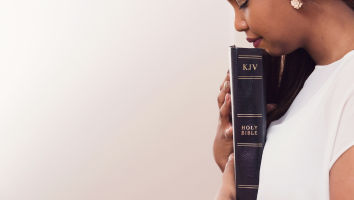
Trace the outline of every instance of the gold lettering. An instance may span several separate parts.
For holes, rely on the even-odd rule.
[[[247,64],[243,64],[243,70],[251,70],[251,66],[250,65],[248,69],[247,67]]]
[[[254,70],[256,70],[258,64],[252,64]]]
[[[258,66],[258,64],[243,64],[243,70],[252,70],[252,66],[255,71]]]
[[[242,125],[241,128],[241,135],[258,135],[258,131],[257,130],[258,126],[246,125]]]

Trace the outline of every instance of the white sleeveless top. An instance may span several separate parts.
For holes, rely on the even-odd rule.
[[[348,53],[341,59],[328,65],[317,65],[312,73],[306,81],[303,88],[293,102],[286,114],[278,120],[272,122],[269,126],[261,164],[260,175],[260,180],[257,200],[329,200],[329,171],[336,160],[348,149],[354,144],[354,50]]]

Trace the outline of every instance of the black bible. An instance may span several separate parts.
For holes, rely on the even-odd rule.
[[[236,195],[236,200],[256,200],[259,186],[259,174],[262,155],[265,143],[266,129],[266,100],[265,77],[263,76],[262,49],[256,48],[239,48],[232,45],[229,50],[230,56],[230,75],[231,97],[231,107],[234,144]]]

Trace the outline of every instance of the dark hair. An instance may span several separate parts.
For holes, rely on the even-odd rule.
[[[287,111],[295,98],[298,94],[302,88],[305,82],[314,69],[316,64],[311,57],[304,49],[300,48],[289,54],[276,57],[272,57],[265,51],[263,51],[264,63],[263,62],[264,68],[266,73],[267,103],[273,103],[277,104],[277,108],[271,112],[267,114],[267,129],[271,122],[277,120],[283,116]],[[354,0],[341,0],[344,2],[354,11]],[[308,2],[314,3],[310,0],[306,0],[305,3]]]
[[[277,120],[283,116],[287,111],[294,100],[302,88],[305,82],[314,69],[316,64],[309,54],[304,49],[300,48],[289,54],[276,57],[271,57],[264,49],[263,54],[264,62],[263,64],[265,71],[267,94],[267,103],[274,103],[278,106],[271,112],[267,114],[267,129],[271,122]],[[354,0],[341,0],[344,2],[354,11]],[[303,0],[307,3],[316,3],[312,0]]]
[[[302,88],[305,82],[309,76],[313,71],[316,65],[314,61],[310,56],[304,49],[300,48],[287,55],[275,57],[270,56],[264,49],[263,54],[263,64],[265,72],[266,84],[267,92],[267,103],[274,103],[278,105],[272,112],[267,114],[267,128],[271,122],[280,118],[285,114],[295,98]]]
[[[354,0],[341,0],[344,2],[353,10],[354,10]]]

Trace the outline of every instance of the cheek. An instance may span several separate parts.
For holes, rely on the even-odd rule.
[[[248,20],[247,22],[251,31],[260,36],[264,38],[261,44],[261,48],[265,48],[270,54],[276,56],[290,53],[299,47],[298,37],[298,30],[296,30],[296,23],[291,15],[292,10],[289,1],[289,5],[277,6],[273,4],[273,8],[268,3],[268,5],[263,2],[256,6],[252,7],[245,16],[246,16]]]

